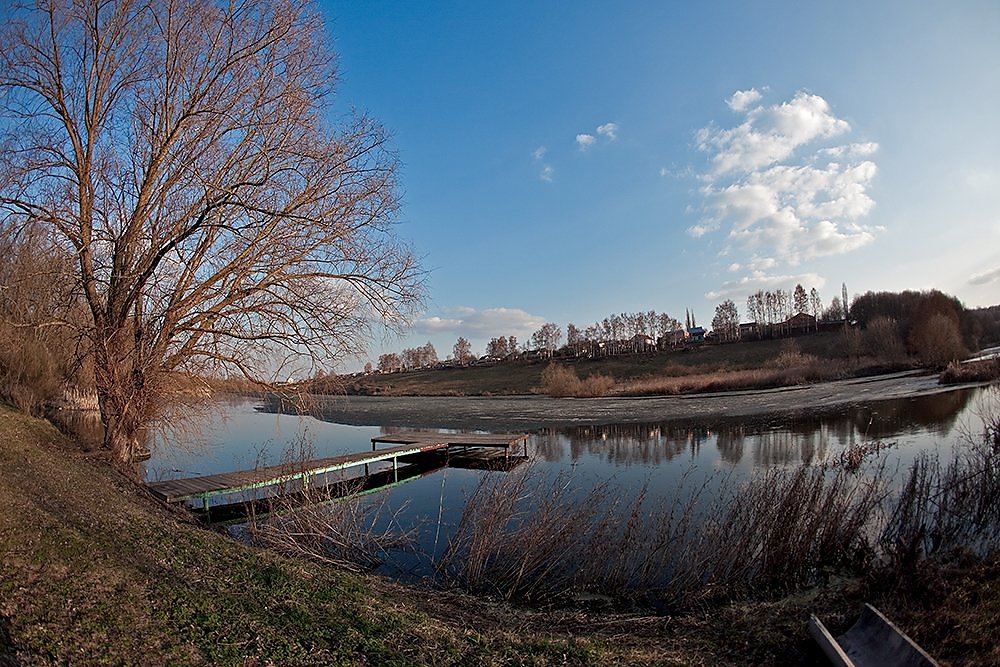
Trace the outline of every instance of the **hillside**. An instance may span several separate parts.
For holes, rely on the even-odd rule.
[[[635,380],[722,373],[761,368],[774,363],[785,352],[792,349],[801,354],[812,357],[831,370],[830,378],[842,375],[841,367],[848,358],[840,332],[820,332],[792,339],[694,345],[649,355],[625,355],[592,359],[559,359],[558,363],[571,367],[582,378],[592,375],[610,376],[620,384]],[[340,379],[349,393],[384,395],[512,395],[539,393],[542,382],[541,375],[548,361],[517,361],[492,365],[427,369],[396,373],[349,377]],[[310,389],[316,393],[338,392],[339,388],[333,385],[326,388],[318,385]]]

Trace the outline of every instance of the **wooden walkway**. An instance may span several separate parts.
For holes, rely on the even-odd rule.
[[[394,477],[397,473],[399,462],[435,452],[446,453],[449,447],[503,447],[508,457],[510,448],[527,442],[528,434],[437,434],[415,432],[382,436],[372,439],[372,451],[250,470],[149,483],[148,487],[154,495],[165,502],[172,503],[200,499],[205,510],[209,509],[209,500],[214,497],[228,495],[300,481],[303,488],[307,488],[311,477],[350,468],[364,466],[367,477],[369,464],[381,462],[392,462]],[[378,444],[392,444],[397,446],[379,449]]]

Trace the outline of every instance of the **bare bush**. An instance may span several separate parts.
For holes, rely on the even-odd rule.
[[[881,316],[873,319],[868,325],[864,333],[864,347],[868,354],[880,361],[895,362],[905,359],[907,355],[900,329],[896,321],[890,318]]]
[[[938,383],[945,384],[955,384],[969,382],[988,382],[1000,380],[1000,358],[995,358],[962,363],[956,360],[951,361],[941,373]]]
[[[0,265],[0,396],[28,414],[42,414],[66,391],[91,389],[93,385],[84,342],[79,338],[77,326],[83,314],[76,290],[70,258],[37,225],[29,225],[18,233],[0,225],[0,255],[4,260]]]
[[[952,318],[943,313],[933,313],[925,320],[917,320],[911,328],[910,343],[915,353],[924,363],[938,367],[942,367],[954,360],[964,358],[967,353],[956,316]]]
[[[802,353],[798,344],[794,339],[787,339],[782,343],[780,352],[776,358],[767,363],[768,367],[780,369],[787,369],[798,368],[814,364],[819,361],[818,358],[812,355]]]
[[[572,368],[556,364],[551,364],[542,372],[541,381],[541,388],[546,394],[556,397],[596,397],[603,396],[610,392],[615,385],[614,378],[599,374],[595,374],[581,380]]]

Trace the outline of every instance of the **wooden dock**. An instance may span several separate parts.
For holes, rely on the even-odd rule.
[[[505,448],[505,457],[509,457],[510,448],[521,444],[526,447],[527,434],[440,434],[413,432],[405,432],[372,438],[372,451],[250,470],[149,483],[148,487],[155,496],[169,504],[201,499],[203,509],[208,511],[210,498],[231,495],[268,487],[275,487],[297,482],[304,488],[308,488],[311,478],[333,472],[362,466],[367,477],[369,465],[382,462],[391,462],[394,479],[398,477],[399,464],[414,461],[436,452],[445,453],[452,447],[471,448]],[[395,446],[380,449],[379,444],[390,444]]]

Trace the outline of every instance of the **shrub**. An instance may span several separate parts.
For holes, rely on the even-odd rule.
[[[868,354],[881,361],[897,362],[907,357],[905,346],[897,323],[894,319],[887,317],[876,317],[868,325],[864,333],[864,347]]]
[[[541,386],[544,393],[556,397],[596,397],[605,395],[616,385],[613,377],[598,374],[592,375],[583,380],[579,378],[573,369],[556,364],[551,364],[542,372],[541,381]]]
[[[912,328],[910,343],[915,353],[923,363],[939,367],[943,366],[949,362],[966,356],[966,352],[959,327],[956,320],[942,313],[934,313],[925,320],[917,321]]]

